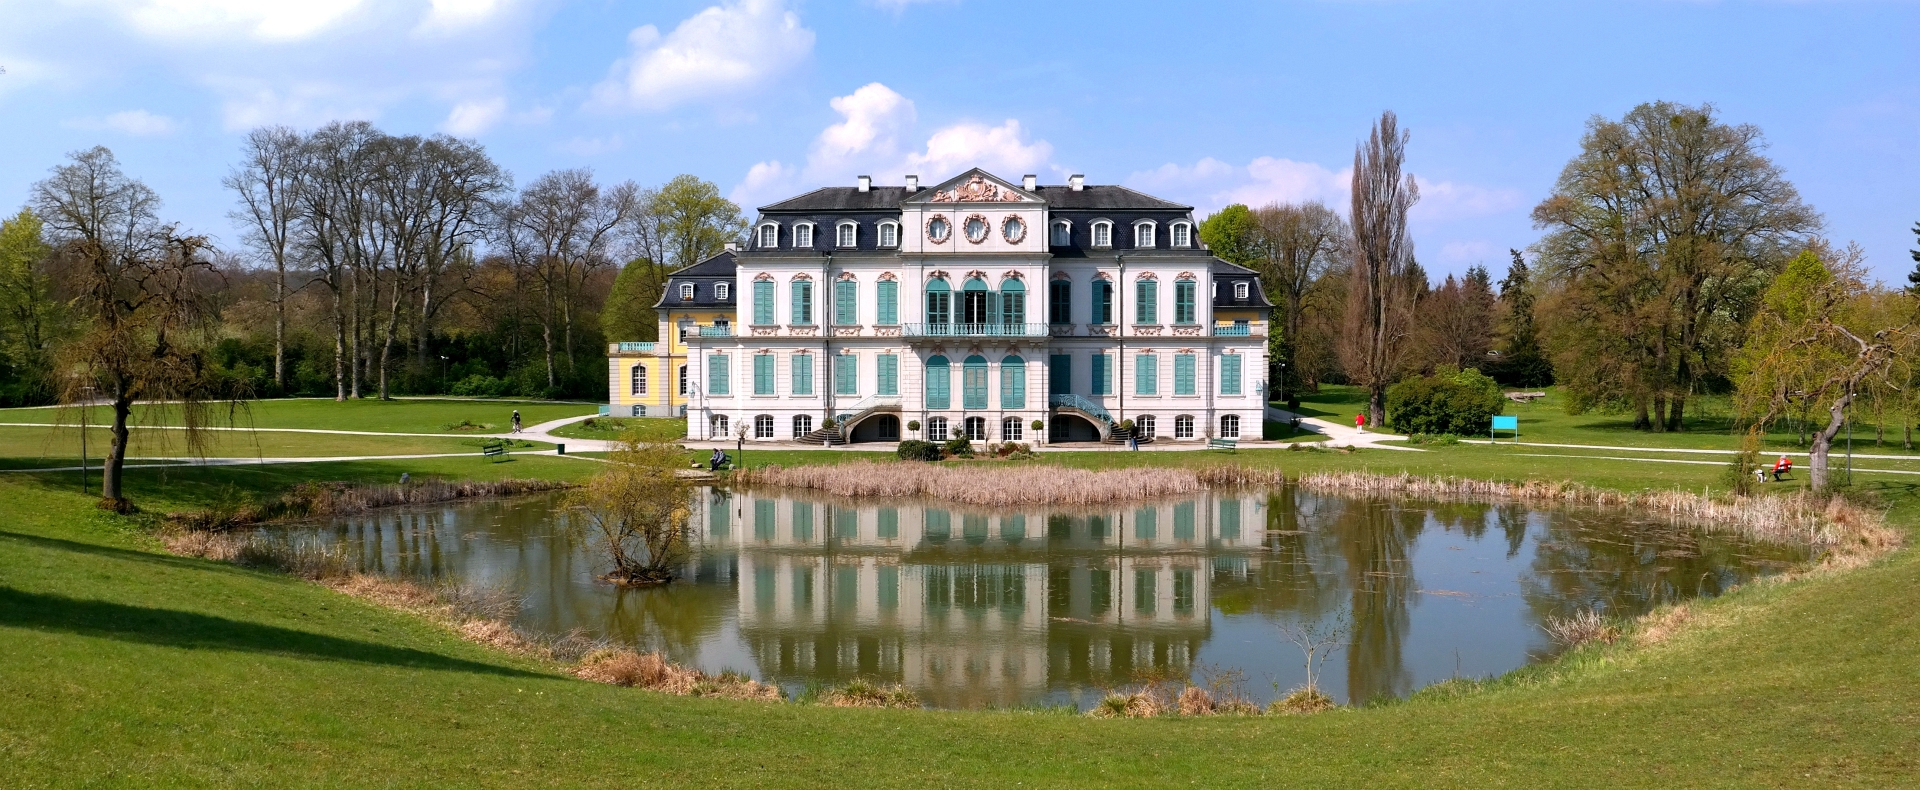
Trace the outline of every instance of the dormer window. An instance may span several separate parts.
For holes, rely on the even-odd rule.
[[[716,301],[726,301],[729,297],[729,284],[723,282],[715,284],[714,288]]]
[[[808,248],[813,246],[813,237],[812,239],[813,226],[809,224],[799,224],[794,227],[793,232],[793,244],[795,248]]]
[[[758,246],[763,249],[772,249],[777,247],[778,241],[778,225],[770,223],[761,226],[759,230],[759,242]]]
[[[885,248],[890,248],[898,246],[898,224],[891,222],[884,222],[879,227],[879,246]]]
[[[1245,301],[1249,299],[1250,291],[1249,283],[1243,281],[1235,283],[1234,288],[1234,297],[1236,301]]]
[[[683,301],[693,301],[696,287],[691,283],[684,283],[680,285],[680,299]]]
[[[1112,226],[1110,222],[1101,221],[1095,223],[1091,226],[1092,234],[1092,246],[1098,248],[1108,248],[1112,246]]]
[[[857,240],[857,224],[852,222],[843,222],[836,226],[836,246],[840,248],[852,248],[856,246]]]
[[[1148,221],[1142,221],[1134,225],[1135,234],[1134,247],[1139,248],[1151,248],[1155,246],[1155,223]]]
[[[1170,230],[1170,243],[1173,248],[1186,248],[1191,246],[1191,226],[1185,222],[1171,225]]]
[[[1063,247],[1071,246],[1071,226],[1069,222],[1059,221],[1052,224],[1050,246]]]

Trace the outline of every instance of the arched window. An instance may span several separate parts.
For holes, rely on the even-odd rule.
[[[927,441],[946,441],[948,432],[948,420],[944,417],[931,417],[927,422]]]
[[[1170,225],[1170,245],[1175,248],[1187,248],[1191,246],[1191,225],[1182,221]]]
[[[680,299],[683,301],[692,301],[695,296],[695,286],[691,283],[682,283],[680,286]]]
[[[1133,245],[1137,248],[1152,248],[1156,246],[1155,232],[1156,228],[1156,223],[1145,219],[1134,224],[1135,237]]]
[[[1001,420],[1002,441],[1021,441],[1023,437],[1023,424],[1021,418],[1015,417],[1008,417]]]
[[[793,246],[796,248],[807,248],[813,246],[813,225],[809,223],[796,224],[793,230]]]
[[[999,323],[1008,326],[1017,326],[1025,323],[1025,296],[1023,283],[1017,279],[1008,279],[1002,283],[999,295]]]
[[[631,370],[630,394],[634,396],[643,396],[647,394],[647,368],[643,365],[636,364]]]
[[[936,278],[926,285],[926,320],[930,327],[943,327],[951,322],[952,303],[950,287],[944,278]]]
[[[1154,438],[1156,430],[1156,417],[1153,415],[1141,415],[1135,418],[1136,430],[1136,434],[1143,440],[1149,440]]]
[[[754,439],[774,439],[774,417],[768,413],[754,416]]]
[[[1234,299],[1237,301],[1247,301],[1250,297],[1250,284],[1244,281],[1234,283]]]
[[[843,248],[854,248],[857,243],[857,223],[847,221],[837,224],[836,229],[836,247]]]
[[[898,232],[899,227],[896,222],[882,222],[878,228],[879,241],[878,246],[885,248],[890,248],[898,246],[899,240]]]
[[[1237,439],[1240,435],[1240,416],[1232,414],[1227,414],[1220,417],[1219,438],[1228,439]]]
[[[714,414],[710,420],[710,438],[723,438],[728,437],[730,433],[729,422],[729,416],[722,414]]]
[[[1108,248],[1112,246],[1111,234],[1112,228],[1112,223],[1104,220],[1093,223],[1091,227],[1092,233],[1092,246],[1096,248]]]
[[[1190,439],[1194,438],[1194,418],[1190,415],[1180,415],[1175,417],[1175,426],[1174,439]]]
[[[761,226],[759,230],[759,240],[758,247],[765,249],[772,249],[777,247],[778,241],[778,226],[772,223],[768,223]]]
[[[1026,389],[1026,377],[1025,364],[1022,357],[1016,355],[1005,357],[1001,363],[1001,375],[1000,400],[1002,409],[1023,409]]]
[[[986,430],[986,419],[982,417],[967,417],[964,422],[965,437],[970,441],[986,441],[987,437]]]
[[[1071,223],[1064,221],[1055,221],[1052,226],[1050,242],[1051,246],[1063,247],[1071,246]]]
[[[976,354],[966,358],[963,364],[963,409],[988,409],[988,366],[985,357]]]
[[[926,407],[930,409],[950,409],[950,364],[948,358],[943,355],[934,355],[926,361],[926,382],[925,393]],[[932,431],[932,423],[930,419],[928,431]],[[945,423],[943,419],[940,424],[944,427]]]
[[[989,311],[990,293],[986,283],[977,277],[967,279],[963,287],[962,295],[961,314],[959,323],[971,325],[980,325],[992,322]]]
[[[792,419],[792,437],[798,439],[802,438],[813,430],[813,418],[809,415],[795,415]]]

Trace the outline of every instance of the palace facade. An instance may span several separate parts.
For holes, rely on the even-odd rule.
[[[1018,185],[976,168],[930,188],[874,185],[864,176],[857,186],[824,188],[761,208],[746,245],[674,274],[658,307],[665,343],[610,358],[613,393],[634,391],[634,376],[648,377],[649,402],[688,416],[688,438],[821,442],[896,442],[905,438],[1033,442],[1124,441],[1129,420],[1141,441],[1259,438],[1264,408],[1269,304],[1254,272],[1215,258],[1199,241],[1192,208],[1117,186],[1087,184],[1077,175],[1065,185],[1041,185],[1029,174]],[[616,397],[615,414],[634,413]]]

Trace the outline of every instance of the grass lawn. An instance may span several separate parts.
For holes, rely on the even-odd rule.
[[[442,398],[383,401],[369,399],[341,402],[325,399],[289,399],[249,401],[232,416],[233,427],[325,429],[405,433],[508,433],[513,410],[520,410],[524,426],[567,417],[595,414],[598,407],[594,404]],[[0,409],[0,423],[79,423],[79,415],[73,409],[47,408]],[[141,406],[135,408],[134,424],[178,424],[178,412],[165,408]],[[96,424],[111,416],[107,407],[95,406],[90,421]],[[223,425],[227,411],[220,411]]]
[[[450,436],[446,438],[401,436],[387,437],[259,431],[209,431],[206,457],[235,458],[323,457],[369,455],[392,455],[478,452],[485,439]],[[81,453],[81,429],[76,426],[24,427],[0,426],[0,462],[23,468],[17,461],[31,458],[36,465],[45,460],[56,466],[75,465]],[[164,458],[189,456],[180,431],[136,428],[129,433],[129,458]],[[110,438],[106,429],[94,428],[87,432],[87,453],[96,464],[106,452]],[[552,448],[546,443],[521,442],[521,449]]]
[[[1304,717],[1113,721],[1028,713],[848,710],[679,698],[577,681],[459,640],[446,630],[288,577],[162,554],[129,520],[99,512],[55,476],[13,475],[0,483],[0,703],[0,787],[91,785],[348,786],[406,784],[478,786],[1081,786],[1252,785],[1458,787],[1888,786],[1910,782],[1920,769],[1920,681],[1912,655],[1920,640],[1920,555],[1908,550],[1867,569],[1785,585],[1753,585],[1705,605],[1702,626],[1656,648],[1591,650],[1461,696],[1432,692],[1403,703]],[[134,473],[131,495],[150,511],[189,505],[244,491],[268,492],[299,478],[389,480],[400,474],[486,477],[591,474],[597,463],[544,456],[494,464],[471,458]],[[1574,477],[1619,487],[1706,485],[1718,467],[1514,458],[1487,447],[1454,447],[1431,453],[1238,451],[1229,460],[1300,468],[1365,466],[1503,477]],[[1032,463],[1101,466],[1219,462],[1226,453],[1059,453]],[[1920,521],[1920,498],[1911,484],[1864,481],[1904,526]],[[748,463],[859,457],[827,451],[748,451]]]
[[[551,435],[568,438],[602,440],[618,440],[631,431],[637,430],[642,441],[678,441],[686,438],[686,418],[610,417],[595,417],[587,420],[566,425],[552,431]]]

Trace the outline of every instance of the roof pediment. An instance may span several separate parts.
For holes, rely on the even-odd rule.
[[[908,199],[903,204],[958,204],[981,203],[1005,204],[1020,203],[1044,203],[1039,197],[979,168],[973,168]]]

